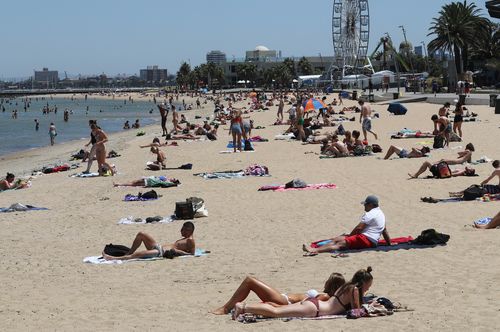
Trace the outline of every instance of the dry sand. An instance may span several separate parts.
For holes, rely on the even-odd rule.
[[[139,188],[113,188],[112,182],[128,181],[156,173],[144,170],[145,161],[154,159],[149,151],[138,147],[162,132],[158,125],[146,128],[147,136],[138,137],[131,131],[110,135],[109,149],[119,150],[123,157],[111,160],[120,171],[116,177],[81,179],[68,177],[68,172],[34,178],[31,189],[0,193],[0,207],[18,202],[47,207],[49,211],[0,214],[1,253],[0,290],[0,319],[3,330],[161,330],[165,331],[262,330],[431,330],[496,330],[500,323],[499,230],[480,231],[464,226],[479,218],[493,215],[499,211],[498,203],[469,202],[442,204],[420,203],[421,196],[447,197],[448,191],[457,191],[479,182],[493,170],[490,164],[474,165],[480,176],[475,178],[463,177],[441,180],[408,180],[407,172],[414,172],[423,161],[455,157],[457,149],[433,151],[431,158],[383,161],[373,157],[320,160],[317,155],[304,152],[319,152],[319,146],[272,140],[287,127],[270,125],[275,119],[276,106],[269,111],[253,113],[255,124],[267,127],[252,133],[271,139],[266,143],[255,143],[255,153],[220,154],[229,139],[226,125],[220,128],[218,142],[180,142],[178,147],[164,147],[170,167],[194,163],[193,171],[175,170],[165,173],[182,181],[181,187],[157,190],[164,196],[153,202],[122,202],[123,195],[143,190]],[[412,307],[416,311],[399,313],[389,317],[356,320],[265,322],[248,326],[231,321],[229,316],[215,316],[207,313],[225,302],[247,274],[256,276],[284,292],[320,289],[331,272],[341,272],[349,279],[357,269],[373,266],[374,283],[370,291]],[[129,244],[138,231],[146,231],[165,244],[179,238],[181,221],[165,225],[116,225],[121,217],[165,215],[172,213],[176,202],[192,196],[205,198],[210,217],[195,220],[197,246],[212,251],[208,257],[150,262],[134,262],[113,266],[98,266],[81,263],[84,256],[99,255],[106,243]],[[359,202],[369,194],[378,194],[391,236],[416,236],[424,229],[433,228],[452,236],[447,246],[418,250],[356,253],[344,258],[333,258],[328,254],[302,258],[301,244],[350,231],[364,212]],[[389,116],[385,106],[373,105],[381,116],[372,123],[380,138],[378,142],[386,151],[391,143],[408,148],[425,139],[389,140],[390,134],[404,127],[427,130],[433,129],[430,117],[437,109],[436,104],[408,104],[407,116]],[[452,143],[453,148],[472,142],[476,145],[475,160],[484,155],[499,158],[499,118],[487,106],[470,106],[482,121],[463,124],[466,143]],[[83,142],[71,142],[0,158],[0,175],[10,169],[21,174],[51,161],[64,160],[81,146]],[[244,168],[253,163],[268,165],[273,177],[226,180],[205,180],[191,174],[197,172]],[[338,189],[296,192],[257,192],[260,185],[284,183],[297,176],[309,183],[331,182],[338,185]],[[358,121],[343,123],[347,130],[360,129]],[[257,301],[253,295],[248,301]]]

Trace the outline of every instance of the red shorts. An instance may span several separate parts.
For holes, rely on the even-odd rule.
[[[354,235],[345,237],[346,244],[348,249],[357,249],[370,248],[374,247],[374,245],[365,235],[361,234],[358,234]]]

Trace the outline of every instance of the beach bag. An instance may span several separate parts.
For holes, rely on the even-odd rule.
[[[440,162],[440,163],[432,165],[430,169],[430,170],[434,177],[441,178],[439,179],[445,178],[449,178],[453,175],[451,175],[451,171],[447,163],[445,162]]]
[[[188,170],[192,169],[193,164],[189,163],[185,164],[184,164],[177,168],[182,169]]]
[[[307,187],[307,185],[305,181],[301,179],[297,178],[285,184],[285,188],[303,188]]]
[[[381,153],[383,151],[380,145],[378,144],[372,144],[372,152],[377,153]]]
[[[138,195],[139,198],[148,199],[157,199],[158,197],[156,191],[152,190],[149,191],[144,193],[140,193],[140,191]]]
[[[217,140],[217,138],[214,134],[210,133],[207,133],[206,135],[208,139],[212,141]]]
[[[443,136],[439,135],[437,135],[434,137],[433,148],[436,149],[443,148],[444,146],[444,140]]]
[[[196,212],[204,207],[204,200],[200,198],[196,197],[190,197],[186,199],[186,202],[191,204],[193,211],[193,213],[197,213]]]
[[[129,247],[123,245],[119,245],[110,244],[106,245],[103,251],[106,254],[115,257],[121,257],[126,255],[129,253],[130,249]]]
[[[345,130],[342,124],[341,123],[337,129],[337,134],[340,135],[345,135]]]
[[[465,201],[469,201],[474,200],[481,197],[488,192],[487,191],[486,189],[478,185],[472,185],[463,191],[463,200]]]
[[[414,240],[412,242],[413,244],[424,245],[431,245],[446,244],[451,236],[442,233],[438,233],[435,229],[428,229],[423,231],[422,230],[421,235],[420,235]]]
[[[183,202],[176,202],[175,209],[175,215],[177,219],[182,219],[184,220],[189,219],[193,219],[195,213],[193,209],[193,204],[190,202],[185,201]]]
[[[249,140],[245,140],[244,143],[244,151],[252,151],[254,150],[252,146],[250,141]]]

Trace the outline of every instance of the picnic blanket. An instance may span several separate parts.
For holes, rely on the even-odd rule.
[[[261,322],[275,320],[286,322],[294,320],[327,320],[345,318],[348,316],[344,315],[328,315],[316,317],[296,317],[276,318],[272,318],[246,313],[237,317],[237,321],[245,324]]]
[[[335,184],[327,183],[321,183],[319,184],[310,184],[305,187],[301,188],[285,188],[285,185],[271,185],[263,186],[258,189],[258,191],[275,191],[279,192],[286,191],[307,190],[324,189],[335,189],[336,185]]]
[[[0,212],[14,212],[27,211],[44,210],[48,210],[48,208],[41,207],[37,207],[30,205],[26,205],[19,203],[15,203],[10,206],[11,207],[5,208],[0,208]]]
[[[210,179],[233,178],[241,178],[245,176],[270,176],[268,167],[263,165],[253,164],[249,166],[244,170],[231,171],[233,170],[219,172],[215,172],[197,173],[193,174],[193,175],[202,177],[206,179]]]
[[[161,257],[143,258],[139,259],[123,260],[106,260],[101,256],[91,256],[83,258],[83,263],[86,263],[98,265],[117,265],[129,262],[135,262],[142,261],[146,262],[153,261],[161,260],[165,259]],[[196,249],[194,255],[179,256],[176,258],[187,258],[207,256],[210,252],[208,250],[200,249]]]

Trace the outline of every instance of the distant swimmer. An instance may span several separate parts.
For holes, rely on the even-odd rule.
[[[38,131],[39,129],[39,124],[40,126],[38,119],[33,120],[35,121],[35,130]]]
[[[49,132],[51,146],[53,146],[55,143],[55,138],[57,135],[56,127],[55,127],[54,123],[50,123],[49,130],[48,134]]]

